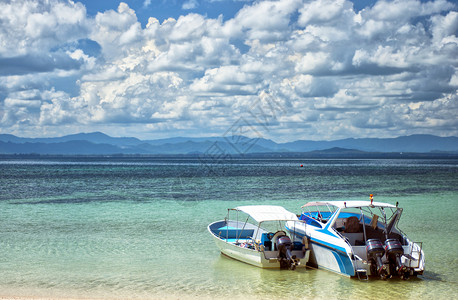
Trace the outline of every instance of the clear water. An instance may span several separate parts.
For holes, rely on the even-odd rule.
[[[176,298],[325,299],[378,299],[382,298],[439,299],[458,298],[458,237],[456,233],[458,222],[458,160],[277,160],[253,159],[212,162],[194,159],[107,158],[63,159],[0,160],[0,297],[35,297],[125,299]],[[426,270],[423,276],[405,281],[397,280],[361,282],[324,271],[311,269],[291,271],[264,270],[241,263],[220,255],[206,228],[210,222],[224,218],[227,208],[245,204],[277,204],[295,212],[307,201],[321,199],[367,199],[372,192],[376,201],[398,203],[405,209],[399,226],[415,241],[422,241],[426,257]]]

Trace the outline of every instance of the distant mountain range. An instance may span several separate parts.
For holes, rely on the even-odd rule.
[[[301,153],[307,153],[311,156],[364,156],[370,153],[434,153],[458,155],[458,137],[441,137],[430,135],[415,135],[392,138],[364,138],[356,139],[352,138],[330,141],[315,141],[301,140],[285,143],[277,143],[271,140],[259,138],[254,139],[241,136],[193,138],[178,137],[174,138],[151,140],[142,140],[131,137],[112,137],[100,132],[83,133],[52,138],[23,138],[7,134],[0,134],[0,154],[30,154],[53,155],[114,155],[121,154],[132,155],[136,154],[145,155],[225,155],[230,154],[251,155],[255,154],[266,155],[282,154],[297,155]]]

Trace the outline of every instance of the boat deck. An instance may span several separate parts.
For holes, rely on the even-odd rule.
[[[209,228],[214,235],[224,242],[243,248],[251,249],[256,251],[263,252],[266,260],[278,259],[278,250],[276,246],[268,236],[269,234],[273,234],[252,224],[233,221],[220,221],[212,224]],[[304,257],[306,250],[301,242],[293,242],[292,254],[297,256],[299,258]],[[279,231],[285,235],[287,232]]]

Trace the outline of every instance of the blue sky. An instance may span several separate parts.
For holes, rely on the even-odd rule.
[[[146,25],[149,17],[153,17],[157,19],[161,22],[171,17],[177,19],[181,16],[191,13],[195,13],[203,15],[210,18],[218,18],[220,14],[226,20],[235,16],[235,14],[245,5],[253,1],[224,1],[219,0],[213,1],[202,1],[192,0],[188,1],[160,0],[132,0],[130,1],[123,1],[135,10],[139,22],[144,26]],[[118,8],[120,1],[113,0],[91,1],[80,1],[86,6],[87,12],[90,16],[95,16],[98,12],[102,12],[111,9],[115,10]]]
[[[438,0],[432,1],[404,0],[384,1],[312,0],[273,0],[269,1],[209,0],[169,1],[161,0],[103,1],[0,1],[0,132],[26,137],[46,137],[85,132],[101,131],[113,136],[131,136],[148,139],[182,136],[202,137],[235,134],[268,138],[280,142],[302,139],[316,140],[371,137],[392,137],[415,134],[432,134],[442,136],[458,136],[458,10],[455,1]]]

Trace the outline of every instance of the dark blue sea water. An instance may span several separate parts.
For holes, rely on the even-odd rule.
[[[86,298],[231,298],[282,299],[402,297],[407,298],[458,298],[458,239],[456,233],[458,202],[458,160],[348,160],[246,159],[204,160],[197,158],[150,158],[144,157],[86,158],[2,159],[0,165],[0,296]],[[423,242],[426,258],[426,271],[424,276],[406,281],[377,281],[364,283],[320,270],[286,271],[261,270],[221,256],[206,230],[208,223],[224,217],[227,208],[247,204],[270,204],[281,205],[294,212],[299,212],[302,205],[311,200],[369,199],[369,194],[373,194],[376,201],[398,203],[405,209],[399,226],[414,240]]]

